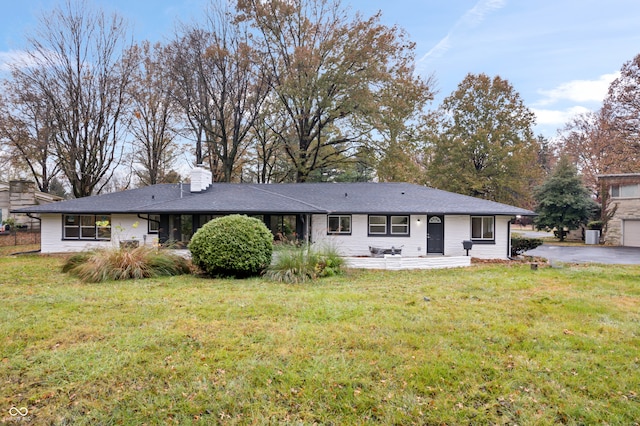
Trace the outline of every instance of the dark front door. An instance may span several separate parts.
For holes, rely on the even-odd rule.
[[[427,254],[444,254],[444,216],[428,216],[427,233]]]

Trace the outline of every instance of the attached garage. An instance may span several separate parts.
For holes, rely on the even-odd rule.
[[[633,247],[640,247],[640,220],[623,220],[623,245]]]

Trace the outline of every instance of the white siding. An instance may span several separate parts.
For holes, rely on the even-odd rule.
[[[402,246],[402,257],[417,257],[426,255],[426,215],[412,215],[410,219],[410,237],[368,237],[368,215],[352,215],[352,235],[327,235],[327,215],[312,215],[312,242],[319,244],[329,244],[338,249],[344,256],[369,256],[369,246],[388,248]],[[446,215],[444,222],[444,256],[465,256],[466,252],[463,248],[462,241],[471,239],[471,215]],[[508,255],[508,246],[510,237],[508,233],[508,224],[511,218],[507,216],[495,216],[495,243],[487,244],[474,244],[469,256],[486,259],[506,259]]]
[[[495,216],[495,243],[487,244],[483,244],[475,243],[469,253],[471,257],[486,259],[508,259],[510,238],[509,229],[510,216]],[[463,215],[459,216],[445,216],[445,255],[452,256],[459,256],[467,254],[463,247],[462,241],[471,239],[471,216]]]
[[[470,216],[456,216],[446,215],[444,221],[444,254],[447,256],[465,256],[466,252],[463,248],[462,241],[470,239],[471,226],[470,221]],[[469,254],[471,256],[476,256],[472,249]]]
[[[368,215],[352,215],[352,235],[327,235],[327,215],[312,215],[312,242],[318,245],[327,244],[334,247],[344,256],[369,256],[369,246],[385,248],[402,247],[402,258],[426,256],[426,229],[427,219],[426,215],[411,215],[410,220],[410,237],[368,237]],[[58,214],[42,214],[41,247],[43,253],[72,252],[92,248],[116,246],[121,239],[130,239],[134,237],[142,243],[146,234],[147,245],[155,242],[157,235],[147,235],[147,222],[136,215],[112,215],[112,241],[62,240],[62,216]],[[471,225],[471,217],[467,215],[446,215],[444,227],[444,256],[465,256],[462,241],[470,239]],[[475,244],[469,254],[473,257],[488,259],[507,259],[509,239],[508,228],[510,217],[496,215],[495,226],[496,237],[495,244]],[[139,225],[134,228],[136,221]]]
[[[41,253],[75,252],[89,249],[102,248],[106,248],[118,245],[120,240],[127,239],[131,239],[134,237],[142,243],[147,232],[147,221],[137,218],[137,215],[111,215],[112,231],[112,237],[110,241],[68,240],[62,240],[62,215],[58,214],[41,214]],[[155,241],[156,235],[148,235],[146,240],[149,245]],[[138,222],[138,226],[134,227],[135,222]]]
[[[426,252],[426,215],[411,215],[410,220],[410,237],[368,237],[368,215],[352,215],[352,235],[327,235],[327,215],[312,215],[312,241],[318,245],[327,244],[337,249],[341,254],[349,256],[370,256],[369,247],[398,248],[402,247],[402,256],[412,257],[424,256]]]

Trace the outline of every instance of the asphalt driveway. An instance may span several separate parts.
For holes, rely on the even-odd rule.
[[[546,244],[524,253],[526,255],[536,256],[545,258],[551,261],[555,261],[569,263],[590,263],[613,264],[640,264],[640,248],[630,247],[590,246],[566,246],[546,245]]]

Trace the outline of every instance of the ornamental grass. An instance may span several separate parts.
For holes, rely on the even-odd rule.
[[[171,252],[150,247],[141,246],[133,249],[118,248],[98,249],[75,254],[68,258],[62,267],[62,271],[76,276],[83,281],[96,283],[111,280],[139,279],[186,274],[191,272],[191,266],[190,261],[179,255]]]

